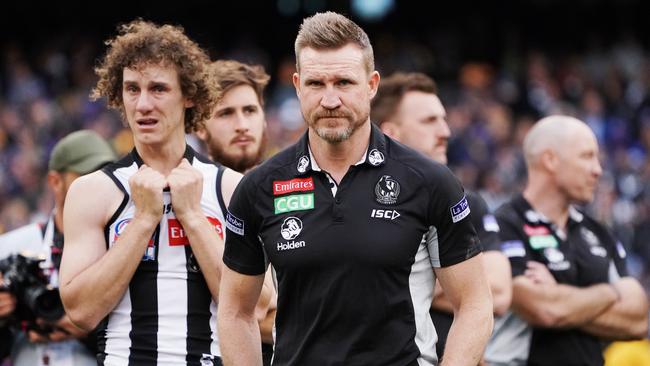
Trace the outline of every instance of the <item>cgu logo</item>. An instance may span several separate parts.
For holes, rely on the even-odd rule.
[[[401,216],[398,212],[397,210],[396,210],[395,210],[373,209],[371,213],[371,217],[376,218],[390,219],[391,221]]]
[[[285,213],[295,211],[314,209],[314,193],[310,193],[306,194],[293,195],[277,198],[274,199],[275,214]]]

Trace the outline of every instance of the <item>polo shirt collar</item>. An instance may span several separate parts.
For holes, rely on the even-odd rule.
[[[531,223],[540,223],[551,224],[550,220],[544,215],[533,208],[530,204],[523,196],[523,194],[519,194],[514,201],[519,210],[524,213],[524,216],[527,221]],[[571,204],[569,207],[569,220],[568,224],[571,224],[572,222],[579,223],[583,221],[584,215],[577,209]]]
[[[371,123],[371,131],[369,144],[367,149],[361,159],[353,165],[367,165],[371,167],[378,167],[385,164],[386,156],[386,137],[377,126]],[[307,130],[296,145],[295,164],[295,168],[298,175],[302,175],[312,171],[319,171],[321,170],[314,158],[309,145],[308,131]]]

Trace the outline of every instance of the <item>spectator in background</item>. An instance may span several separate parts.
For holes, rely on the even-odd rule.
[[[222,95],[210,119],[206,120],[195,133],[204,143],[211,158],[216,161],[240,173],[244,173],[260,163],[264,155],[267,139],[263,92],[270,78],[261,65],[248,65],[232,60],[224,60],[211,63],[211,70],[216,79],[222,91]]]
[[[628,276],[625,264],[626,253],[621,243],[615,240],[605,227],[573,206],[593,201],[594,191],[601,173],[598,144],[594,134],[585,123],[574,118],[563,116],[551,116],[538,121],[525,138],[523,148],[528,170],[528,182],[524,191],[496,211],[501,241],[494,249],[499,249],[510,259],[513,277],[512,311],[496,321],[495,330],[484,356],[490,365],[603,365],[602,342],[608,340],[642,338],[648,334],[648,304],[646,296],[638,281]]]
[[[28,246],[46,259],[41,268],[47,275],[50,285],[57,289],[59,285],[59,270],[64,243],[63,232],[63,214],[65,198],[72,183],[81,176],[88,174],[117,158],[110,145],[96,133],[89,130],[83,130],[69,134],[55,145],[49,160],[49,170],[46,181],[53,194],[55,205],[48,221],[44,225],[34,224],[10,232],[0,236],[0,252],[7,254],[11,252],[20,252]],[[87,333],[73,325],[67,314],[54,324],[42,319],[36,319],[35,330],[30,330],[26,333],[16,330],[11,360],[14,366],[29,366],[47,364],[49,359],[54,365],[67,365],[76,366],[96,364],[95,354],[96,348],[94,333],[90,339],[86,339]],[[11,317],[16,305],[16,300],[6,292],[0,292],[0,319]],[[17,306],[28,306],[19,302]],[[2,274],[0,274],[0,283],[2,283]],[[79,341],[85,341],[86,346]]]
[[[382,80],[371,106],[371,120],[378,125],[385,134],[418,151],[436,162],[443,164],[447,164],[447,141],[451,134],[446,120],[447,116],[445,109],[437,95],[437,88],[434,81],[422,73],[396,73]],[[493,310],[496,315],[502,315],[510,307],[511,293],[511,277],[508,259],[499,250],[488,250],[483,252],[483,263],[493,299]],[[483,247],[492,247],[498,240],[498,226],[494,217],[489,212],[486,204],[479,194],[469,191],[465,192],[471,211],[470,216]],[[453,309],[437,281],[432,305],[431,314],[438,337],[436,345],[438,356],[442,358],[448,333],[453,320]]]
[[[212,159],[240,173],[244,173],[255,167],[264,156],[267,138],[267,126],[264,110],[264,90],[270,78],[261,65],[250,65],[231,60],[221,60],[212,63],[211,70],[221,91],[222,95],[211,116],[196,132],[197,136],[203,141]],[[272,296],[263,298],[271,303],[258,303],[257,314],[260,324],[264,365],[270,365],[273,352],[273,328],[276,309],[276,299],[270,269],[265,277],[265,284],[268,290],[273,292]]]

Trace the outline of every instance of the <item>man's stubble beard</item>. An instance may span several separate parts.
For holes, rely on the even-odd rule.
[[[352,120],[349,114],[344,114],[341,116],[345,118],[350,122],[348,126],[341,132],[330,132],[324,127],[318,127],[315,122],[321,117],[318,115],[314,116],[312,124],[314,130],[317,135],[324,140],[329,143],[333,144],[337,144],[345,141],[349,139],[354,133],[357,130],[367,121],[369,114],[365,114],[360,120],[361,122]],[[325,117],[330,117],[328,116],[322,116]]]
[[[261,162],[265,152],[268,140],[266,129],[262,135],[258,151],[254,154],[246,154],[240,157],[229,155],[221,145],[217,144],[206,144],[210,156],[212,160],[240,173],[244,173],[254,167]],[[208,137],[207,141],[212,141],[212,137],[208,132]]]

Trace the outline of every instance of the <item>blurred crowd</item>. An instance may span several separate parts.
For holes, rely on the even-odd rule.
[[[450,74],[439,75],[428,61],[437,60],[439,66],[445,63],[425,45],[406,43],[397,46],[380,37],[375,46],[378,70],[385,76],[397,70],[426,72],[438,82],[441,98],[446,107],[453,138],[449,142],[449,164],[467,188],[478,190],[493,210],[522,188],[526,173],[520,147],[526,132],[537,119],[550,114],[561,113],[576,116],[589,124],[599,139],[604,172],[595,201],[588,209],[600,220],[612,228],[629,253],[629,268],[650,291],[650,162],[646,157],[650,144],[650,51],[632,40],[620,41],[607,48],[593,47],[579,53],[558,55],[542,51],[530,51],[509,55],[497,64],[484,62],[463,62]],[[63,38],[27,49],[15,44],[1,44],[0,75],[0,234],[33,221],[43,221],[51,209],[53,200],[45,188],[48,155],[54,143],[69,132],[88,127],[111,141],[118,154],[124,154],[132,148],[129,132],[122,123],[119,112],[106,110],[104,101],[91,102],[88,97],[95,80],[93,69],[95,58],[103,51],[99,40]],[[247,62],[263,62],[272,78],[266,97],[270,155],[295,141],[305,128],[291,81],[294,65],[293,54],[271,64],[262,49],[241,47],[236,51],[221,56]]]

